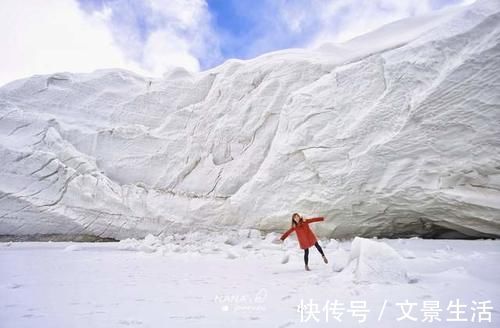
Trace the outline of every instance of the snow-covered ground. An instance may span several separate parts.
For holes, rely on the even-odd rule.
[[[0,88],[0,234],[13,235],[48,234],[78,235],[82,234],[120,239],[164,233],[180,233],[217,226],[250,228],[275,232],[287,226],[292,211],[329,218],[318,230],[318,235],[328,238],[426,236],[500,236],[500,96],[500,8],[498,0],[478,0],[473,4],[396,22],[342,44],[328,44],[316,50],[290,49],[267,54],[247,61],[229,60],[214,69],[193,74],[178,69],[167,72],[162,79],[152,79],[121,70],[101,70],[87,74],[63,72],[15,81]]]
[[[311,272],[304,272],[302,254],[295,240],[287,240],[284,245],[276,244],[276,235],[270,234],[265,239],[250,231],[245,237],[216,237],[197,234],[160,238],[149,236],[144,241],[128,240],[117,243],[0,243],[0,327],[269,327],[429,327],[494,327],[499,325],[500,278],[500,240],[441,240],[399,239],[388,240],[358,239],[339,242],[334,240],[321,242],[330,261],[328,265],[324,264],[315,249],[311,249],[310,260]],[[421,321],[433,311],[429,310],[433,304],[441,321]],[[458,316],[468,322],[447,321],[457,318],[457,310],[464,311]],[[490,314],[492,323],[487,322]]]

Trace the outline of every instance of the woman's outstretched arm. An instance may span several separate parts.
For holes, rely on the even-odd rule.
[[[295,227],[293,227],[291,228],[284,233],[280,238],[281,240],[285,240],[295,229]]]
[[[317,217],[313,218],[307,219],[303,222],[309,223],[321,221],[325,220],[324,219],[324,217]]]

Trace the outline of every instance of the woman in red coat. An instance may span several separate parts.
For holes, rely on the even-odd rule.
[[[294,230],[296,233],[297,237],[301,249],[304,249],[304,255],[305,269],[309,272],[308,262],[309,248],[314,245],[322,256],[325,263],[328,263],[328,261],[312,230],[310,229],[309,224],[313,222],[323,221],[325,219],[322,217],[318,217],[304,220],[304,218],[297,213],[294,213],[292,217],[292,227],[283,234],[280,238],[283,242]]]

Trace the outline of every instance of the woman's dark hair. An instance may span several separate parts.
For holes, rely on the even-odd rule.
[[[292,216],[291,222],[292,226],[293,227],[297,225],[297,223],[294,219],[296,215],[297,216],[300,218],[300,215],[298,213],[294,213]]]

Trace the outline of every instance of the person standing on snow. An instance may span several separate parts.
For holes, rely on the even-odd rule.
[[[308,264],[309,248],[314,245],[322,256],[325,263],[328,263],[328,261],[312,230],[309,228],[309,224],[314,222],[323,221],[325,217],[317,217],[304,220],[304,218],[297,213],[294,213],[292,216],[291,228],[284,233],[280,238],[281,241],[283,241],[295,230],[297,237],[301,249],[304,249],[304,254],[305,270],[310,271]]]

